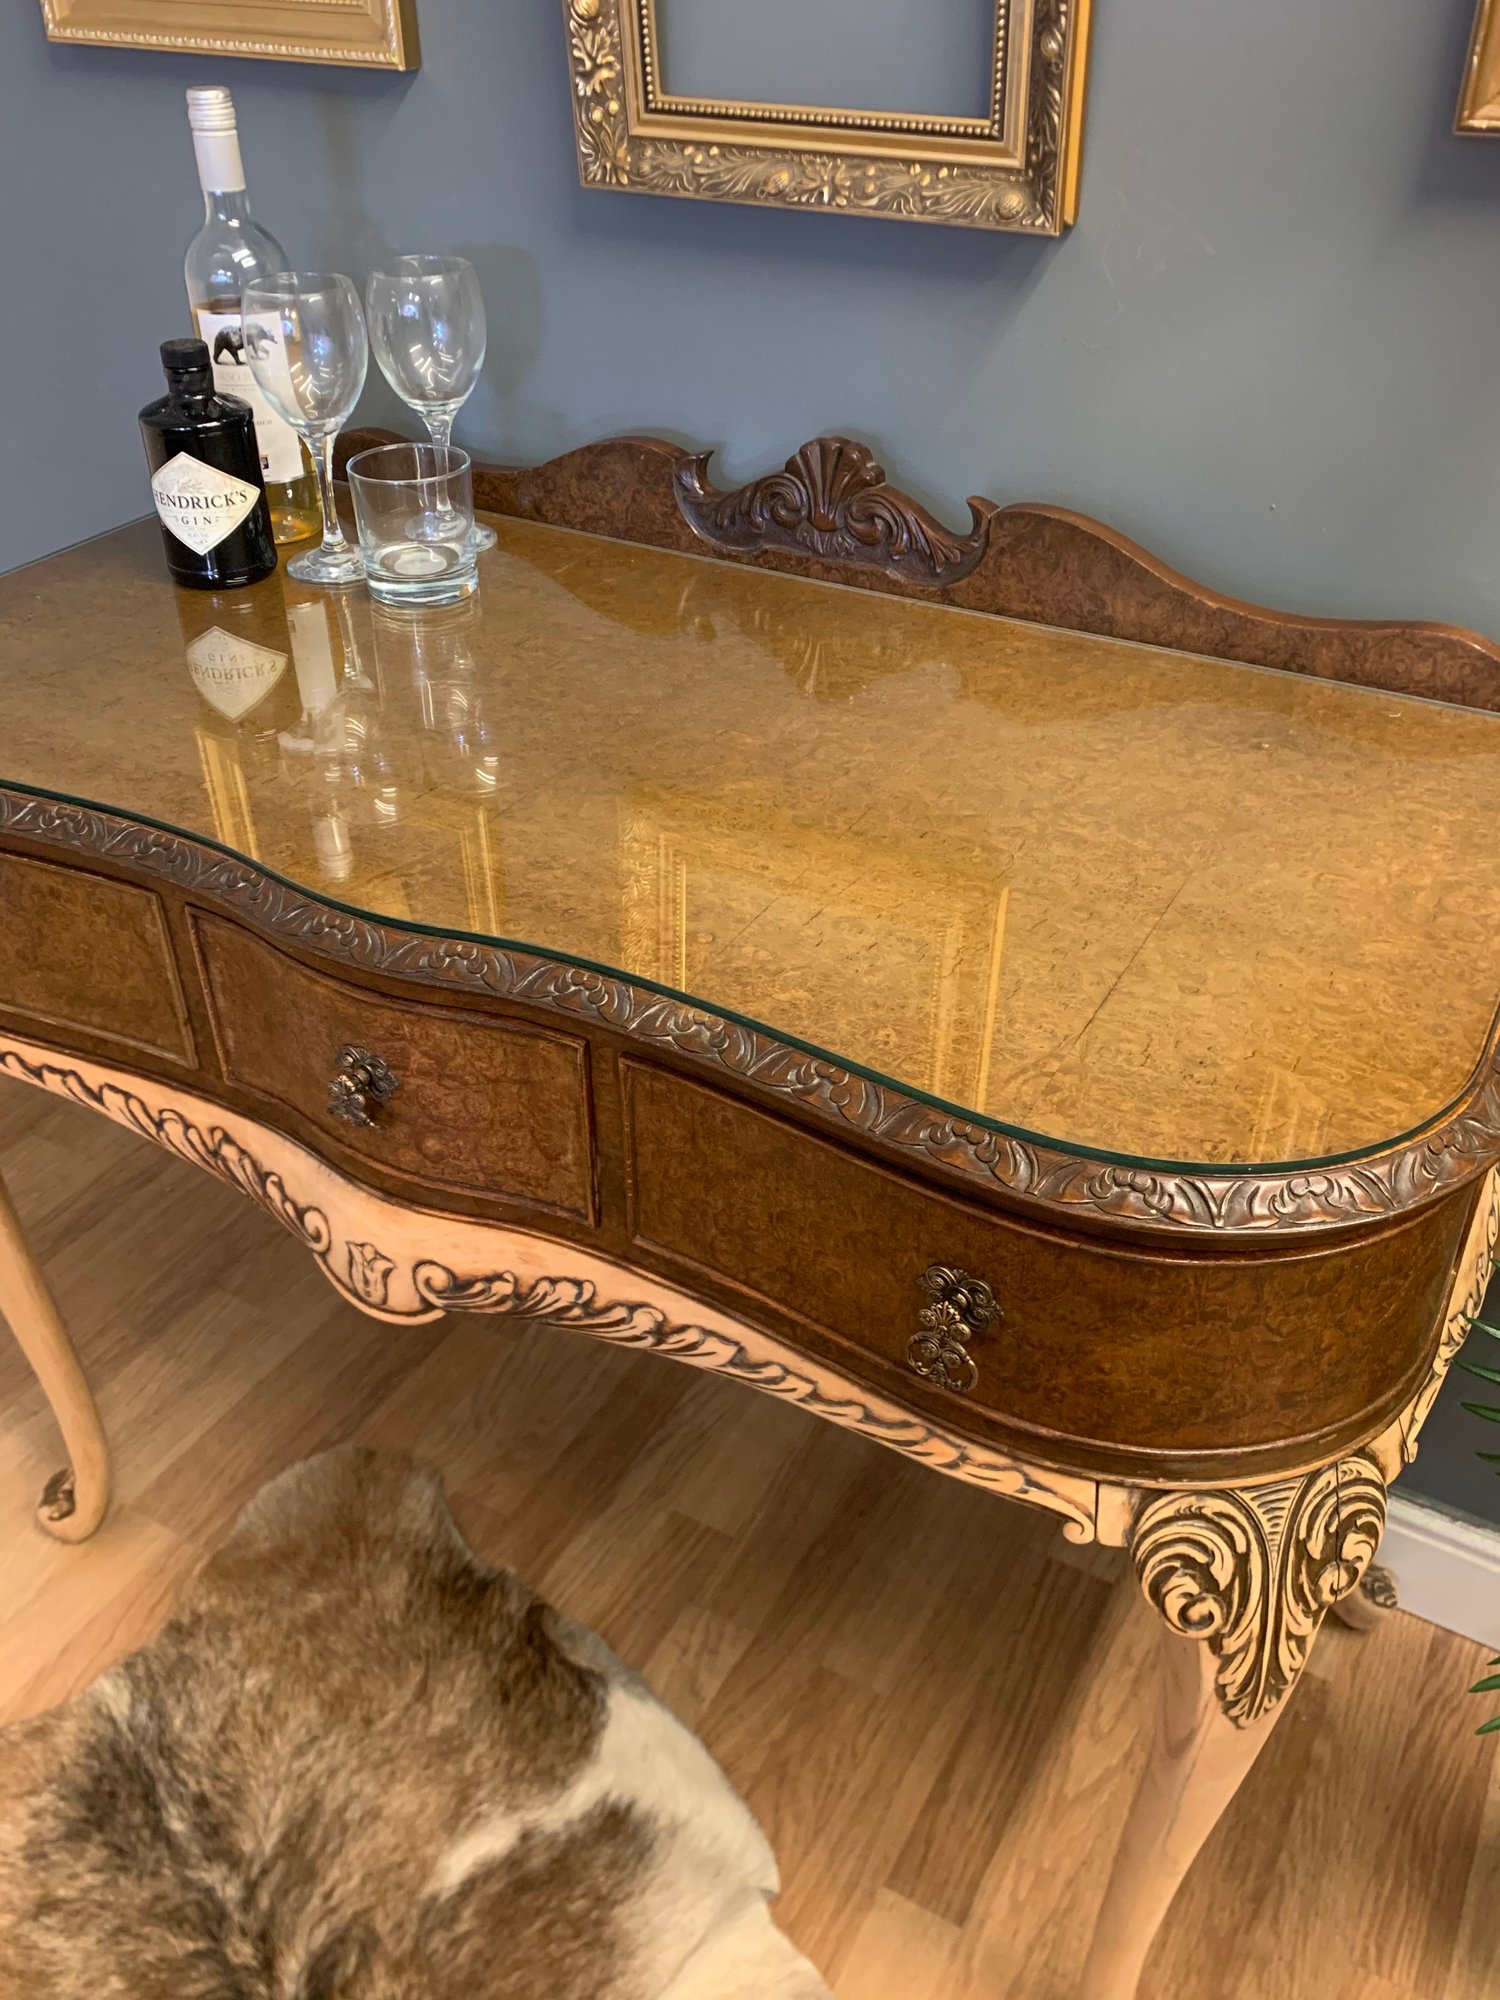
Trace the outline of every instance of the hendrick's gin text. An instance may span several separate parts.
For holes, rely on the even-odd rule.
[[[221,590],[256,582],[274,570],[276,558],[252,410],[240,398],[216,394],[207,346],[199,339],[177,339],[162,343],[161,356],[168,387],[168,395],[140,411],[140,427],[151,471],[152,495],[161,524],[168,566],[175,581],[190,587]]]

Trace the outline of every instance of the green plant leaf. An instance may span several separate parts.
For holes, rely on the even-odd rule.
[[[1479,1379],[1500,1384],[1500,1369],[1466,1359],[1460,1359],[1457,1364],[1460,1369]]]
[[[1469,1693],[1487,1693],[1500,1690],[1500,1674],[1494,1674],[1485,1677],[1471,1687]]]
[[[1475,1454],[1480,1461],[1493,1464],[1500,1465],[1500,1453],[1496,1453],[1485,1452]]]
[[[1500,1717],[1495,1717],[1479,1727],[1474,1733],[1480,1736],[1487,1735],[1500,1729]]]
[[[1467,1411],[1488,1421],[1500,1423],[1500,1408],[1465,1402],[1460,1406]]]
[[[1478,1330],[1492,1337],[1500,1339],[1500,1328],[1478,1318],[1473,1318],[1469,1323],[1469,1331]]]

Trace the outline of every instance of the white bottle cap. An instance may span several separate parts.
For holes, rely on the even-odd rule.
[[[186,94],[201,187],[206,191],[229,192],[244,190],[245,180],[239,146],[234,108],[230,91],[225,86],[195,86],[188,89]]]

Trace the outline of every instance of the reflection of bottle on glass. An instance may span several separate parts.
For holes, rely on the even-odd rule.
[[[174,592],[187,672],[203,705],[193,729],[216,835],[226,846],[257,859],[262,856],[254,809],[256,795],[273,799],[279,771],[279,735],[296,703],[288,670],[290,645],[279,592]]]
[[[255,279],[290,268],[280,244],[251,218],[232,101],[226,87],[194,87],[186,92],[205,209],[205,222],[186,250],[184,272],[195,332],[208,344],[218,392],[237,396],[252,405],[275,541],[281,545],[320,533],[321,521],[315,472],[300,437],[268,404],[245,359],[240,305],[244,288]]]
[[[289,640],[284,610],[278,593],[245,594],[213,591],[175,598],[188,673],[200,697],[226,722],[237,725],[254,717],[256,734],[276,735],[281,709],[268,701],[289,665]]]

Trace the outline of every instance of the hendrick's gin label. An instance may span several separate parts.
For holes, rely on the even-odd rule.
[[[160,350],[169,393],[140,412],[140,427],[152,473],[151,488],[162,531],[167,563],[175,582],[193,587],[222,590],[258,581],[275,568],[276,558],[252,411],[244,401],[215,392],[207,347],[201,340],[181,339],[164,342]]]

